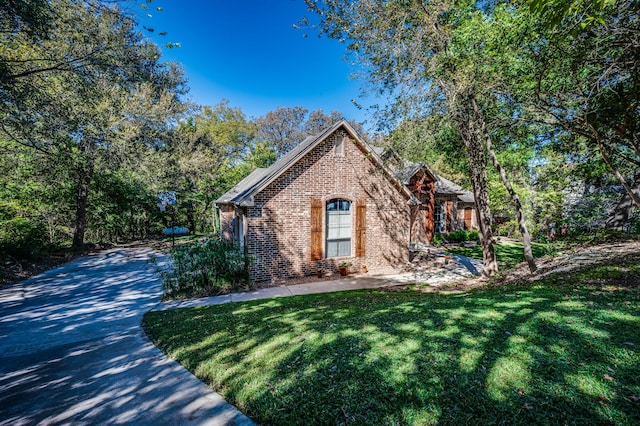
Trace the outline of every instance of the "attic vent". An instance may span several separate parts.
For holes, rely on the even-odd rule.
[[[344,146],[347,141],[348,141],[348,137],[346,136],[341,138],[337,138],[335,146],[335,155],[338,156],[344,156]]]

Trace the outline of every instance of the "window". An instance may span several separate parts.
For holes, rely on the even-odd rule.
[[[351,202],[343,199],[333,199],[326,203],[326,258],[339,257],[351,256],[351,235],[352,227]]]
[[[440,201],[436,201],[434,208],[434,233],[444,233],[445,217],[445,213],[444,204]]]
[[[338,156],[344,156],[344,147],[345,141],[349,138],[345,137],[343,138],[337,138],[335,145],[335,155]]]

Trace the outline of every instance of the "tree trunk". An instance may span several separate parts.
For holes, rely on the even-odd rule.
[[[524,257],[529,267],[531,273],[535,274],[537,267],[532,252],[531,241],[531,237],[527,227],[524,212],[518,195],[512,187],[504,169],[501,165],[492,146],[491,138],[486,127],[484,119],[475,99],[476,98],[472,98],[472,102],[476,121],[480,124],[482,134],[483,132],[487,152],[491,158],[494,166],[499,174],[503,184],[509,194],[513,204],[516,209],[519,228],[523,238]]]
[[[471,104],[461,108],[461,113],[459,113],[455,119],[461,136],[464,142],[469,160],[471,172],[471,177],[478,220],[480,238],[483,254],[483,270],[482,274],[486,277],[492,277],[498,270],[498,266],[495,254],[493,233],[492,229],[487,177],[486,176],[486,158],[484,152],[482,140],[482,135],[476,123],[471,108]],[[472,97],[467,100],[471,101]]]
[[[621,184],[625,190],[631,201],[640,210],[640,196],[635,193],[634,192],[620,172],[613,164],[610,159],[603,144],[599,134],[598,135],[594,129],[592,132],[595,138],[600,152],[603,159],[609,168],[614,174]]]
[[[89,192],[89,188],[93,173],[93,162],[91,159],[85,167],[81,167],[78,171],[78,175],[76,201],[76,214],[75,227],[72,246],[75,248],[82,248],[84,245],[84,240],[86,229],[86,220],[87,204]]]
[[[611,215],[608,219],[606,224],[606,228],[621,231],[625,231],[625,227],[629,225],[629,219],[633,210],[634,206],[633,202],[629,194],[625,192],[622,196]],[[632,191],[635,195],[640,197],[640,174],[635,175]]]

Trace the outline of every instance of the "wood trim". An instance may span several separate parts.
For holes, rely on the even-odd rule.
[[[429,183],[427,191],[428,191],[428,198],[425,204],[425,210],[424,210],[426,218],[425,224],[426,230],[426,235],[429,242],[433,240],[435,228],[434,212],[435,214],[435,183]]]
[[[356,200],[356,205],[356,257],[361,257],[365,256],[366,250],[365,251],[366,241],[366,200]]]
[[[323,253],[323,243],[322,238],[323,230],[322,226],[323,218],[323,202],[319,199],[311,199],[311,260],[313,261],[322,259]]]

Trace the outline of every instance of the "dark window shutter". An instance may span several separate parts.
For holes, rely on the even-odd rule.
[[[322,259],[322,220],[323,208],[322,201],[318,199],[311,199],[311,260],[318,260]]]
[[[365,256],[366,229],[366,200],[358,200],[356,203],[356,257],[361,257]]]

